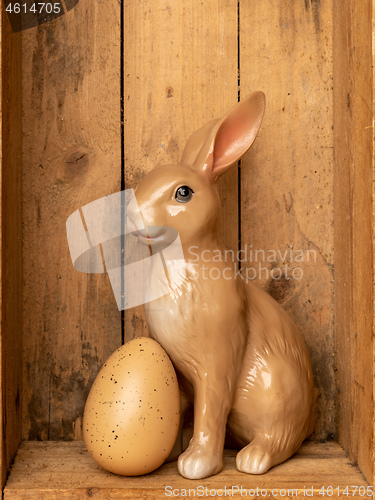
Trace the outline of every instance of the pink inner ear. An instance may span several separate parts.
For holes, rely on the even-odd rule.
[[[234,112],[224,120],[217,133],[215,138],[213,171],[217,172],[229,166],[239,159],[250,147],[254,141],[260,126],[261,120],[261,116],[254,116],[254,111],[246,107],[235,108]]]

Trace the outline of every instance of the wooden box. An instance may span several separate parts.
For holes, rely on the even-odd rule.
[[[271,496],[344,496],[356,498],[371,497],[374,477],[374,429],[373,144],[373,5],[371,0],[187,0],[97,1],[82,0],[59,19],[13,34],[5,10],[1,12],[1,416],[1,476],[4,498],[163,498],[167,496]],[[224,471],[203,481],[188,481],[178,475],[175,463],[165,465],[152,474],[137,478],[118,477],[100,469],[88,455],[82,442],[82,414],[88,391],[101,365],[122,342],[148,333],[142,308],[118,312],[107,275],[85,275],[73,270],[64,226],[68,216],[85,204],[125,188],[136,187],[145,172],[158,163],[176,162],[190,133],[211,118],[219,116],[255,88],[265,91],[267,102],[266,118],[254,147],[221,182],[222,210],[221,232],[229,249],[246,248],[259,282],[289,311],[301,330],[312,359],[315,381],[321,392],[319,421],[314,435],[293,458],[262,476],[248,476],[235,471],[234,452],[227,451]],[[277,280],[270,275],[275,266],[295,273],[291,280],[284,270]],[[275,259],[266,258],[275,250]]]

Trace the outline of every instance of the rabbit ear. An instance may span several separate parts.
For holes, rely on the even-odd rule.
[[[193,133],[189,138],[187,143],[185,147],[180,161],[181,165],[189,166],[193,166],[197,162],[197,158],[200,152],[209,148],[215,136],[217,129],[217,127],[221,119],[213,119],[207,123],[202,127]]]
[[[265,97],[263,93],[258,91],[251,94],[231,109],[222,119],[210,121],[191,136],[182,155],[181,164],[190,166],[200,170],[214,180],[229,167],[241,158],[251,146],[255,139],[262,121],[265,109]]]

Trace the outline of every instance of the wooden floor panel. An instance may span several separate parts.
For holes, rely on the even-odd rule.
[[[215,498],[227,497],[238,498],[287,498],[298,497],[323,498],[322,487],[326,496],[349,498],[370,498],[371,488],[356,467],[351,465],[345,453],[337,443],[326,443],[320,444],[309,442],[303,445],[297,454],[285,463],[271,470],[266,475],[252,476],[238,472],[235,466],[235,451],[229,450],[225,452],[225,466],[221,474],[202,480],[188,480],[180,476],[177,471],[176,462],[164,465],[149,475],[137,477],[120,477],[105,471],[94,462],[86,450],[83,441],[75,442],[23,442],[19,450],[4,491],[4,499],[80,499],[91,498],[107,500],[124,498],[145,499],[210,497]],[[328,486],[333,488],[327,491]]]

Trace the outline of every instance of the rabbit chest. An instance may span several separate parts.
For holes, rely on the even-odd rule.
[[[151,336],[161,344],[172,360],[176,369],[192,382],[195,376],[201,377],[204,373],[229,370],[241,365],[240,361],[244,351],[247,335],[247,308],[246,294],[242,283],[235,279],[232,271],[222,263],[216,266],[216,280],[210,272],[203,273],[201,264],[186,263],[186,276],[177,284],[171,286],[169,292],[162,297],[145,304],[146,317]]]

